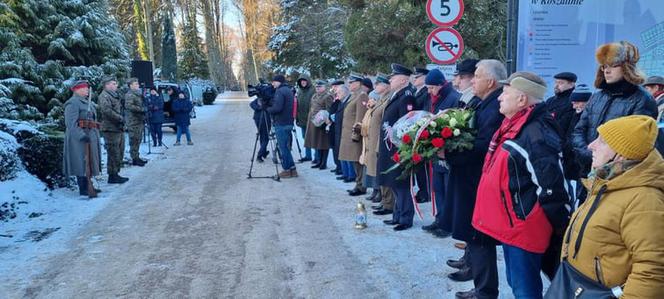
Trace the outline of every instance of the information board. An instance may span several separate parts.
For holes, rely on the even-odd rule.
[[[639,49],[641,57],[638,66],[647,76],[664,75],[664,0],[519,0],[517,56],[517,70],[527,70],[538,74],[544,78],[549,86],[549,94],[553,94],[553,75],[560,72],[567,71],[576,73],[578,77],[577,83],[593,84],[598,65],[595,58],[595,51],[599,45],[609,42],[625,40],[635,44]]]

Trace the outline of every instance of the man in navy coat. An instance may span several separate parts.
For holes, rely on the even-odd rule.
[[[437,114],[447,109],[459,107],[461,94],[454,89],[451,83],[447,81],[440,70],[434,69],[427,74],[425,81],[429,96],[422,104],[422,110]],[[449,236],[452,233],[441,228],[446,214],[444,211],[445,207],[443,203],[450,200],[445,199],[445,193],[449,172],[444,160],[441,159],[435,163],[425,165],[425,166],[430,177],[426,180],[432,183],[432,190],[431,197],[435,202],[437,212],[435,220],[432,224],[422,227],[425,231],[429,232],[438,237],[444,238]]]
[[[394,225],[394,231],[400,231],[412,227],[414,212],[414,207],[410,193],[408,180],[396,178],[401,174],[401,168],[387,173],[383,173],[389,169],[396,163],[392,158],[397,151],[397,147],[385,139],[386,131],[382,129],[379,147],[378,170],[378,176],[379,184],[385,186],[391,187],[395,195],[395,205],[393,213],[393,219],[383,221],[389,225]],[[392,72],[389,79],[390,81],[390,88],[394,93],[386,107],[383,116],[383,128],[392,125],[403,116],[414,109],[415,105],[415,100],[412,87],[409,82],[409,78],[412,73],[410,69],[398,64],[391,64]]]

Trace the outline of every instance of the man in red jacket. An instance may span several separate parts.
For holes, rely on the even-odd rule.
[[[542,282],[540,277],[542,254],[547,250],[553,231],[563,231],[569,216],[569,198],[564,179],[561,158],[563,139],[558,127],[542,101],[546,90],[546,85],[542,78],[532,73],[524,72],[517,72],[501,83],[505,84],[503,92],[499,97],[500,111],[505,117],[500,127],[493,137],[486,156],[478,189],[472,223],[475,228],[501,242],[503,247],[508,282],[516,298],[542,298]]]

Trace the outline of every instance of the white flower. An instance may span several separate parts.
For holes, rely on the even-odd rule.
[[[433,121],[428,125],[432,128],[435,128],[437,124],[435,121]]]
[[[458,129],[454,129],[453,133],[455,137],[456,136],[459,136],[461,133],[462,132]]]
[[[456,119],[455,118],[451,118],[449,122],[450,126],[451,127],[455,127],[458,123]]]

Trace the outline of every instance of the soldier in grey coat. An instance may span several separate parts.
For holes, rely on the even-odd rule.
[[[108,181],[109,184],[121,184],[129,180],[121,176],[119,174],[122,162],[122,155],[124,150],[123,135],[125,121],[122,101],[117,92],[117,81],[112,77],[106,77],[101,80],[104,88],[99,97],[100,112],[102,121],[101,126],[107,152],[107,171],[109,176]]]
[[[143,98],[138,79],[132,78],[128,81],[129,89],[125,95],[125,104],[127,115],[127,125],[130,147],[130,153],[132,160],[132,165],[143,166],[148,162],[140,158],[139,154],[140,144],[143,137],[145,122],[145,107],[143,104]]]
[[[89,86],[87,81],[82,80],[74,83],[71,89],[73,93],[72,97],[64,103],[65,125],[65,134],[63,158],[63,173],[67,176],[76,176],[80,195],[84,196],[88,196],[88,182],[86,176],[86,149],[88,142],[91,148],[90,155],[91,166],[89,175],[94,176],[99,175],[101,167],[100,160],[99,126],[97,122],[96,105],[88,101]]]

